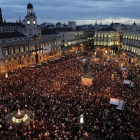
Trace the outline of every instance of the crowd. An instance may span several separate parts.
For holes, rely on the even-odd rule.
[[[1,88],[0,92],[0,105],[4,106],[0,109],[0,139],[5,140],[77,140],[82,137],[86,137],[86,140],[90,139],[88,134],[99,136],[98,139],[107,140],[140,140],[140,88],[137,86],[135,90],[123,84],[124,77],[119,65],[110,59],[109,61],[100,54],[99,56],[100,60],[97,64],[92,59],[92,53],[90,53],[86,56],[72,57],[66,60],[38,68],[30,67],[16,70],[6,79],[3,75],[0,80],[0,84]],[[5,118],[5,116],[13,111],[25,108],[34,112],[34,118],[28,125],[18,124],[20,125],[9,124]],[[83,76],[83,64],[81,60],[87,58],[90,74],[93,78],[93,84],[90,88],[81,84],[81,76]],[[115,106],[109,104],[110,97],[118,98],[125,101],[125,106],[124,110],[116,110]],[[80,124],[80,116],[82,113],[84,117],[84,123]],[[113,81],[112,74],[116,74]],[[129,80],[134,80],[132,76]],[[136,81],[134,85],[138,85]]]

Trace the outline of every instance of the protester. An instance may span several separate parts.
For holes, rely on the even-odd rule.
[[[102,55],[98,53],[96,57],[100,58],[100,62],[93,62],[93,51],[86,56],[72,57],[66,60],[38,68],[29,68],[31,67],[15,70],[7,79],[3,76],[0,80],[1,90],[0,103],[3,107],[0,112],[0,139],[5,140],[75,140],[85,136],[89,139],[88,137],[90,133],[100,137],[101,139],[110,140],[134,140],[140,137],[140,90],[138,85],[135,90],[123,84],[124,77],[120,67],[111,59],[109,61]],[[34,119],[28,125],[24,126],[22,123],[18,125],[10,124],[6,121],[5,116],[13,111],[26,108],[34,112]],[[82,59],[86,59],[88,62],[89,72],[93,79],[93,84],[90,88],[81,84],[81,76],[83,76],[83,66]],[[118,98],[126,101],[124,111],[116,110],[115,106],[109,105],[110,97]],[[84,117],[84,123],[80,125],[80,116],[82,113]],[[135,82],[131,75],[129,80],[133,80],[137,86],[140,82],[136,80]],[[130,65],[129,67],[135,69],[139,69],[139,67],[134,68]],[[112,78],[112,74],[116,75]]]

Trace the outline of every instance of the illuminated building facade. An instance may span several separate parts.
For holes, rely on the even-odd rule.
[[[119,41],[119,32],[115,31],[97,31],[95,32],[94,41],[94,46],[97,47],[104,48],[108,48],[112,50],[113,50],[115,49],[113,48],[118,49]]]
[[[97,46],[110,46],[110,47],[115,45],[116,46],[120,43],[118,42],[119,40],[119,32],[110,31],[106,32],[102,31],[104,32],[100,31],[96,31],[98,32],[95,32],[94,45]]]
[[[79,50],[81,46],[81,51],[84,46],[86,42],[87,44],[88,39],[88,35],[87,31],[81,30],[73,30],[71,31],[63,31],[59,32],[60,37],[61,35],[61,40],[63,48],[63,52],[66,54],[70,52],[68,51],[73,52],[78,51],[78,48]]]
[[[30,2],[27,6],[27,14],[25,18],[25,27],[19,28],[18,27],[18,31],[12,31],[0,32],[0,73],[3,73],[8,71],[11,70],[27,66],[34,65],[41,62],[45,61],[51,57],[57,57],[61,55],[61,39],[60,35],[55,32],[45,32],[38,28],[37,23],[37,18],[35,14],[33,8],[33,6]],[[51,52],[44,54],[43,53],[43,47],[45,47],[46,46],[50,46],[52,47]]]

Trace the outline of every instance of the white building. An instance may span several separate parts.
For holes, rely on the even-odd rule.
[[[78,44],[86,42],[87,40],[88,35],[86,31],[82,31],[78,30],[80,31],[63,31],[59,32],[59,33],[61,37],[61,41],[65,47]]]
[[[72,21],[68,22],[68,27],[72,29],[72,30],[76,30],[76,22]]]
[[[130,52],[136,55],[140,55],[140,32],[134,32],[130,31],[132,32],[125,32],[123,37],[123,41],[122,50],[124,50],[128,52]]]
[[[94,45],[97,46],[107,47],[109,46],[112,47],[110,46],[115,46],[119,45],[119,32],[115,31],[96,31],[95,34],[94,41]]]

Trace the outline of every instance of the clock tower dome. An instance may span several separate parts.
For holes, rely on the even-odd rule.
[[[26,29],[32,32],[33,33],[35,33],[37,30],[37,18],[34,11],[33,6],[30,2],[27,6],[27,14],[25,18],[25,21]]]

